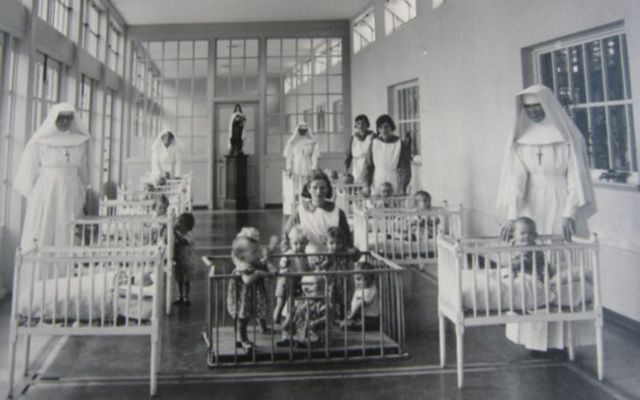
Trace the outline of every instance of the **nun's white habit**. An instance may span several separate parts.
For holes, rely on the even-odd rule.
[[[181,175],[181,158],[179,149],[176,138],[175,133],[169,130],[163,130],[156,138],[152,144],[151,153],[151,179],[154,180],[168,173],[172,177],[177,177]],[[162,138],[167,133],[171,133],[173,137],[171,144],[167,147],[164,143]]]

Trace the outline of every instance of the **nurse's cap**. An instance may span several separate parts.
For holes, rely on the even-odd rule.
[[[540,104],[540,100],[537,94],[530,93],[526,93],[521,96],[522,98],[522,104],[527,105]]]

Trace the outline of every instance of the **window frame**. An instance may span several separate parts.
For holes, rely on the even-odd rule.
[[[383,6],[384,6],[385,36],[389,36],[417,18],[417,0],[386,0]],[[406,3],[408,8],[408,15],[406,20],[394,10],[391,8],[395,5],[390,3],[398,3],[400,2]],[[393,21],[390,27],[388,21]],[[395,21],[399,21],[397,25]],[[414,4],[408,4],[412,2]]]
[[[376,41],[376,32],[375,9],[376,8],[372,7],[367,10],[356,17],[353,21],[351,28],[351,34],[353,45],[353,54],[356,54],[363,50]],[[369,29],[368,36],[361,32],[357,28],[359,24],[362,24]]]
[[[553,87],[549,89],[558,97],[558,88],[556,67],[554,53],[559,51],[569,52],[571,48],[580,46],[582,50],[582,69],[585,91],[584,95],[585,101],[579,104],[574,103],[567,106],[572,113],[577,109],[586,111],[587,122],[589,129],[589,139],[587,143],[590,173],[594,182],[602,182],[599,177],[609,170],[594,167],[594,157],[591,110],[595,108],[603,108],[605,113],[605,120],[608,167],[618,172],[629,173],[626,183],[620,183],[624,185],[637,185],[639,178],[637,136],[633,118],[635,111],[633,106],[634,102],[630,80],[627,84],[629,53],[628,41],[626,29],[621,24],[613,27],[597,28],[588,32],[579,33],[566,37],[557,39],[531,48],[531,63],[534,83],[544,84],[541,56],[545,54],[551,54]],[[624,99],[618,100],[608,100],[608,78],[605,64],[606,60],[604,53],[606,47],[602,46],[605,40],[614,37],[619,38],[619,51]],[[613,168],[614,158],[610,108],[617,106],[624,106],[625,124],[627,131],[627,143],[629,170],[622,170]],[[592,101],[587,60],[587,45],[596,41],[600,41],[600,53],[601,73],[603,97],[602,101]],[[569,69],[571,65],[567,62],[567,85],[571,93],[573,87],[573,75]],[[621,40],[624,35],[625,48]],[[623,60],[626,54],[627,60]]]
[[[420,156],[421,138],[421,127],[422,129],[420,110],[420,88],[418,79],[414,79],[412,80],[403,82],[389,86],[389,112],[394,118],[397,128],[396,130],[401,136],[402,126],[416,124],[417,128],[416,132],[413,132],[411,136],[412,142],[412,147],[411,151],[413,156]],[[400,107],[400,97],[401,91],[412,90],[415,95],[415,107],[409,107],[411,109],[415,109],[415,118],[405,118],[399,115],[401,108],[407,109],[408,107]],[[407,99],[407,104],[410,104],[411,99]]]
[[[104,15],[104,11],[95,0],[86,0],[82,25],[83,25],[83,47],[86,51],[97,59],[102,60],[100,48],[102,40],[102,27]],[[91,23],[91,13],[93,10],[97,14],[96,18],[97,26],[93,27]],[[90,44],[89,38],[93,38],[94,42]],[[88,46],[93,45],[91,48]]]

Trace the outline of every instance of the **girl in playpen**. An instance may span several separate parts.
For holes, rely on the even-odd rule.
[[[332,197],[333,192],[332,187],[328,178],[322,171],[314,170],[308,183],[304,186],[301,194],[302,198],[297,207],[292,213],[284,227],[284,231],[282,243],[282,251],[289,250],[290,244],[288,233],[294,225],[299,225],[302,230],[310,242],[323,249],[325,245],[325,235],[329,227],[335,226],[343,232],[348,247],[352,247],[352,239],[346,215],[334,202],[327,200]]]
[[[372,267],[365,262],[358,262],[354,269],[362,272],[354,275],[354,290],[348,315],[340,324],[341,327],[346,327],[351,330],[360,330],[364,327],[364,331],[374,331],[379,329],[380,308],[379,305],[378,292],[374,274],[365,272]]]
[[[238,277],[230,280],[227,293],[227,311],[237,322],[238,335],[237,339],[238,345],[248,352],[253,351],[253,343],[249,340],[247,330],[251,318],[257,319],[262,333],[270,333],[266,320],[268,313],[268,301],[265,280],[270,274],[270,270],[275,273],[275,268],[265,261],[263,250],[258,241],[251,235],[244,234],[241,230],[232,243],[232,260],[234,267],[232,274]]]
[[[280,262],[279,267],[279,273],[285,273],[292,272],[301,273],[310,271],[310,267],[308,262],[308,258],[304,255],[308,242],[307,238],[302,230],[299,226],[294,226],[289,233],[289,237],[291,246],[285,253],[289,257],[283,257]],[[275,291],[276,305],[273,315],[273,319],[274,323],[279,323],[281,318],[283,309],[289,296],[299,296],[300,290],[300,277],[285,277],[281,276],[277,278]]]
[[[194,215],[190,213],[183,213],[178,218],[174,228],[174,235],[175,239],[174,250],[174,278],[178,287],[179,293],[179,298],[173,303],[177,305],[183,304],[189,307],[190,282],[193,278],[195,271],[195,252],[193,246],[194,239],[192,233],[195,223]]]

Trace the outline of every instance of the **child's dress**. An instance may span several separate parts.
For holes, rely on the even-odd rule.
[[[326,324],[327,309],[325,300],[319,299],[304,299],[296,302],[294,318],[295,324],[295,331],[294,338],[298,343],[305,344],[312,344],[324,342],[324,332]],[[314,327],[313,322],[321,318],[325,318],[325,322],[317,323]]]
[[[374,284],[365,288],[355,288],[351,302],[351,309],[356,308],[359,303],[362,303],[362,307],[359,311],[364,313],[364,318],[358,313],[354,320],[357,326],[361,326],[361,322],[364,320],[364,327],[367,331],[379,329],[380,306],[379,303],[377,286]]]
[[[283,298],[287,296],[288,292],[294,296],[299,296],[301,292],[301,287],[300,285],[301,277],[289,277],[279,276],[276,282],[276,287],[275,296],[278,298]],[[306,256],[294,256],[292,257],[283,257],[280,262],[279,271],[281,273],[299,273],[308,272],[310,269]],[[291,249],[285,254],[295,254],[293,249]],[[288,284],[292,286],[288,289]]]
[[[176,281],[189,281],[193,280],[195,271],[195,255],[193,247],[193,233],[190,231],[182,235],[177,231],[175,231],[174,260],[174,277]]]
[[[251,265],[235,258],[233,258],[235,267],[232,274],[238,277],[230,280],[227,293],[227,311],[232,317],[240,319],[247,319],[252,318],[265,319],[268,314],[268,298],[264,279],[259,279],[248,285],[243,282],[242,275],[250,275],[259,270],[267,271],[267,267],[265,264]]]

